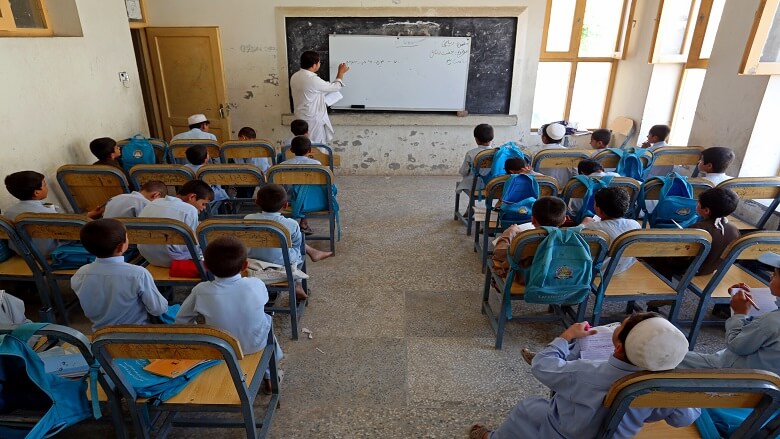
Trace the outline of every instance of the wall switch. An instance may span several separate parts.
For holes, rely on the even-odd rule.
[[[129,81],[129,76],[127,72],[119,72],[119,77],[120,81],[124,83]]]

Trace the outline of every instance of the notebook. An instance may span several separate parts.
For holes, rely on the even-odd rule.
[[[769,288],[751,288],[750,292],[749,292],[753,300],[760,309],[759,311],[751,305],[748,310],[748,316],[756,317],[778,309],[776,302],[777,297],[772,295]],[[731,288],[728,293],[732,296],[742,290],[739,288]],[[734,314],[733,309],[732,309],[730,314]]]
[[[580,354],[581,359],[600,361],[607,361],[614,352],[614,345],[612,341],[612,335],[615,329],[620,326],[621,322],[615,322],[607,325],[594,327],[598,332],[596,334],[581,338],[577,340],[581,347]]]

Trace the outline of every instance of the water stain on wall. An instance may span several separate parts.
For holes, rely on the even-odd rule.
[[[248,90],[247,90],[244,96],[244,99],[249,100],[253,98],[254,97],[254,93],[252,91]]]
[[[414,163],[416,162],[416,158],[411,154],[408,154],[407,160],[410,162]]]
[[[392,170],[399,170],[401,166],[399,163],[393,162],[394,163],[390,163],[388,167]]]
[[[274,73],[269,73],[268,78],[263,81],[264,83],[271,84],[275,86],[279,86],[279,79],[278,74]]]

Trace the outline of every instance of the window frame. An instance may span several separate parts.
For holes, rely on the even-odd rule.
[[[140,9],[142,18],[140,20],[136,19],[131,19],[128,13],[128,20],[130,29],[140,29],[148,27],[147,12],[145,0],[137,0],[139,4]],[[127,9],[127,0],[125,0],[125,5]]]
[[[780,62],[761,62],[760,59],[776,14],[780,5],[780,0],[761,0],[757,10],[741,63],[739,71],[740,75],[775,75],[780,74]]]
[[[0,37],[19,37],[42,36],[53,36],[46,0],[36,0],[40,8],[42,18],[44,26],[43,28],[20,28],[16,27],[15,21],[9,0],[0,0]]]

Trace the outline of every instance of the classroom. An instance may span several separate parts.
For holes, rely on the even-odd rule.
[[[773,129],[780,111],[780,0],[323,0],[316,2],[285,0],[0,0],[0,105],[3,189],[0,202],[0,373],[10,369],[3,347],[25,350],[12,336],[11,315],[52,325],[35,328],[42,337],[34,346],[44,360],[62,352],[79,358],[82,379],[71,379],[82,415],[55,437],[196,437],[206,432],[222,437],[327,438],[348,437],[717,437],[715,411],[761,406],[732,426],[731,437],[762,437],[780,432],[780,379],[772,346],[734,347],[734,334],[774,322],[780,253],[780,155]],[[97,319],[104,289],[82,294],[87,268],[124,254],[122,275],[150,281],[156,305],[144,299],[141,320],[121,319],[134,326],[104,326]],[[314,72],[338,90],[324,124],[309,121],[306,136],[297,136],[296,78],[307,50],[317,52]],[[111,200],[158,181],[163,186],[143,206],[184,201],[187,213],[96,221]],[[197,309],[208,287],[221,292],[226,278],[256,286],[265,296],[246,293],[222,321],[241,330],[221,329],[216,315]],[[145,394],[121,372],[160,361],[179,394]],[[583,271],[548,256],[552,268],[539,268],[540,249],[556,235],[581,242]],[[0,388],[0,437],[46,423],[2,406],[16,390]],[[44,241],[77,244],[89,259],[65,270],[39,246]],[[520,221],[507,215],[509,181],[531,183]],[[249,249],[228,276],[213,267],[229,257],[206,251],[208,243]],[[689,191],[673,219],[664,218],[664,187],[678,184]],[[569,301],[530,288],[549,281],[558,295],[579,274],[587,278]],[[186,264],[158,265],[148,248],[185,253]],[[303,189],[322,188],[323,208],[304,212]],[[8,177],[22,171],[36,182],[21,199]],[[118,241],[89,239],[81,232],[97,225],[113,229]],[[132,168],[133,147],[148,141],[155,157]],[[280,255],[274,280],[258,253]],[[704,397],[736,388],[734,399],[716,405]],[[632,222],[615,234],[590,220]],[[108,138],[109,162],[95,154],[94,142]],[[658,366],[641,356],[668,354],[678,360]],[[525,164],[517,175],[502,163],[518,156]],[[195,126],[209,136],[171,139]],[[612,215],[607,192],[628,206]],[[584,160],[596,162],[594,173],[576,169]],[[98,244],[113,245],[103,257],[92,250]],[[256,304],[255,326],[242,320]],[[190,157],[193,149],[205,151],[199,165]],[[18,210],[33,201],[44,209]],[[603,132],[609,145],[593,145]],[[192,372],[192,383],[175,379]]]

